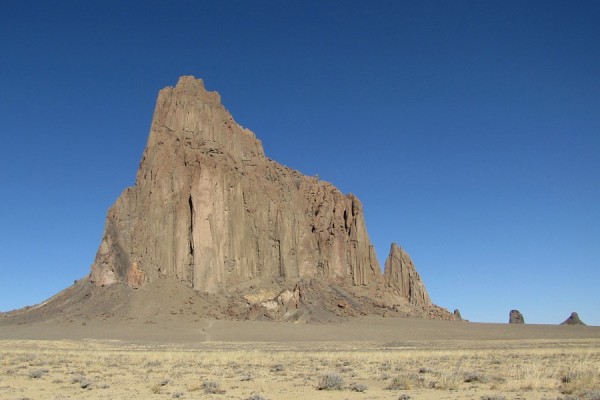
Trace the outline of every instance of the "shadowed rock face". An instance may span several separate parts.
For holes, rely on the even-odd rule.
[[[523,315],[517,310],[511,310],[509,316],[509,323],[512,324],[523,324],[525,323]]]
[[[570,316],[564,321],[560,324],[563,325],[585,325],[587,324],[583,323],[579,317],[577,312],[572,312]]]
[[[368,235],[360,201],[351,194],[345,195],[332,185],[279,164],[265,156],[261,143],[251,131],[240,126],[223,106],[217,93],[205,91],[202,80],[182,76],[176,86],[161,90],[157,101],[148,142],[141,161],[134,186],[126,189],[108,212],[104,235],[91,270],[91,280],[97,287],[126,282],[134,288],[165,278],[173,278],[203,293],[226,293],[270,285],[270,307],[280,306],[286,309],[307,301],[298,286],[315,279],[340,287],[363,288],[363,295],[387,305],[405,303],[423,307],[432,306],[431,316],[451,318],[448,312],[433,305],[408,254],[394,244],[383,275]],[[346,310],[353,302],[343,300],[337,307]]]

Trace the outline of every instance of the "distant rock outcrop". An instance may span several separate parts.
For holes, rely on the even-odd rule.
[[[511,310],[509,316],[509,324],[524,324],[525,322],[523,315],[517,310]]]
[[[463,319],[459,310],[460,309],[455,309],[453,313],[454,317],[454,319],[459,321],[463,321]]]
[[[563,325],[586,325],[585,323],[581,321],[579,317],[577,312],[572,312],[570,316],[564,321],[560,324]]]
[[[351,316],[375,313],[452,319],[450,312],[432,304],[426,290],[407,253],[393,243],[383,274],[368,235],[361,202],[352,194],[344,194],[331,184],[286,167],[266,157],[261,143],[251,131],[239,125],[221,103],[220,94],[206,90],[202,80],[189,76],[180,78],[176,86],[160,90],[149,135],[134,185],[123,192],[108,212],[103,237],[92,266],[89,281],[99,288],[119,284],[138,289],[165,279],[172,279],[216,300],[224,317],[293,319],[306,318],[306,314]]]

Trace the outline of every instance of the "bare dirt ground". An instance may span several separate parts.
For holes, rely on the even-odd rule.
[[[201,319],[193,321],[182,315],[173,315],[167,320],[60,320],[15,324],[0,323],[0,399],[165,399],[169,398],[198,399],[461,399],[468,400],[575,399],[600,400],[600,328],[580,326],[481,324],[464,322],[393,318],[369,318],[336,323],[317,324]]]

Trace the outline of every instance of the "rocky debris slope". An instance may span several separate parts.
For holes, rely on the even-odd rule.
[[[517,310],[511,310],[509,314],[509,324],[523,324],[525,323],[523,315]]]
[[[564,321],[560,324],[563,325],[585,325],[587,324],[583,323],[579,317],[577,312],[572,312],[570,316]]]
[[[180,78],[176,86],[161,90],[157,100],[148,140],[133,187],[127,188],[108,211],[103,237],[91,269],[89,283],[103,289],[118,284],[140,289],[165,279],[172,279],[213,300],[223,317],[259,319],[263,318],[293,320],[380,314],[452,319],[452,314],[432,304],[424,285],[407,253],[393,243],[383,274],[367,232],[361,202],[352,194],[344,194],[331,184],[286,167],[266,157],[261,143],[251,131],[240,126],[221,103],[220,94],[205,90],[202,80],[187,76]],[[210,315],[206,310],[198,310],[201,315]]]

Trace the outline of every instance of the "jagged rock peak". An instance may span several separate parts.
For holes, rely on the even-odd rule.
[[[396,244],[392,242],[389,255],[385,263],[385,267],[384,274],[387,285],[395,290],[399,296],[406,298],[411,304],[423,306],[431,305],[432,303],[424,285],[408,253]]]
[[[193,76],[181,76],[178,81],[174,89],[176,92],[183,93],[199,98],[203,98],[208,102],[214,104],[221,104],[221,98],[218,92],[214,91],[207,91],[204,85],[204,81],[202,79],[198,79]],[[169,87],[162,90],[168,90],[173,88]]]
[[[189,154],[191,150],[201,150],[219,152],[224,152],[233,157],[240,160],[246,160],[258,156],[264,156],[264,151],[261,143],[252,131],[244,128],[236,122],[228,111],[221,103],[221,96],[216,92],[210,92],[205,89],[203,81],[192,76],[185,76],[180,78],[176,86],[162,89],[159,94],[154,113],[146,154],[150,152],[160,153],[172,150],[173,147],[186,147]]]

